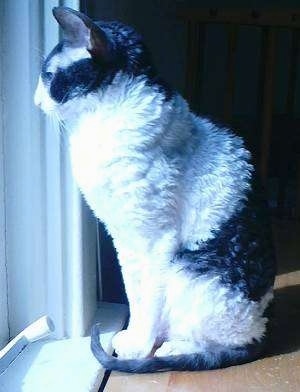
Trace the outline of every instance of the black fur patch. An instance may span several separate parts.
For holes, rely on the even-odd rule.
[[[159,77],[155,68],[152,62],[151,56],[140,35],[131,27],[118,22],[96,22],[106,33],[110,38],[114,45],[113,45],[115,53],[115,60],[118,65],[116,68],[121,69],[128,74],[136,76],[139,75],[143,75],[147,76],[148,84],[151,85],[157,86],[160,92],[164,94],[167,100],[171,99],[174,93],[173,89],[164,80]]]
[[[80,96],[85,95],[99,87],[102,81],[106,76],[105,72],[100,72],[97,64],[91,58],[86,58],[75,62],[65,69],[59,68],[56,72],[50,86],[50,93],[52,98],[59,103],[63,103],[76,96]]]
[[[268,217],[267,207],[258,191],[258,187],[255,185],[253,191],[249,192],[247,203],[242,210],[238,212],[228,221],[223,224],[220,229],[215,233],[215,237],[202,245],[199,250],[192,251],[188,250],[184,250],[178,253],[174,262],[182,263],[183,269],[189,270],[196,275],[206,275],[219,276],[222,283],[227,286],[242,293],[251,300],[258,301],[273,286],[275,273],[275,255],[272,242],[271,233],[271,226]]]
[[[159,92],[163,94],[168,101],[173,95],[173,91],[166,82],[159,78],[151,60],[150,55],[141,38],[133,29],[118,22],[95,22],[106,34],[111,44],[111,54],[109,63],[96,58],[79,60],[66,68],[60,68],[53,74],[47,73],[47,66],[50,60],[54,55],[59,54],[68,43],[63,41],[56,46],[49,55],[43,65],[41,75],[45,84],[50,86],[50,92],[51,96],[56,102],[63,103],[77,96],[82,96],[98,89],[99,87],[104,88],[112,81],[117,72],[121,71],[133,76],[144,75],[149,85],[156,86]]]

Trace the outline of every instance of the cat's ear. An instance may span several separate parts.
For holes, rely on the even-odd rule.
[[[108,60],[111,56],[110,49],[110,44],[105,32],[88,17],[84,14],[67,7],[53,7],[53,14],[63,31],[65,40],[67,41],[70,46],[77,47],[86,47],[93,57],[104,60]]]

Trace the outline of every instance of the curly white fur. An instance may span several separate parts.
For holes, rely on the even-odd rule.
[[[148,85],[143,77],[130,77],[119,72],[109,87],[80,98],[75,98],[62,105],[54,105],[40,79],[35,101],[47,112],[56,112],[64,122],[69,132],[71,157],[74,176],[85,198],[97,217],[103,221],[113,238],[118,252],[130,305],[131,317],[128,329],[115,337],[114,344],[119,354],[125,357],[141,357],[149,354],[155,344],[168,340],[156,354],[199,351],[208,342],[232,345],[245,344],[261,337],[265,329],[265,320],[262,315],[272,294],[268,293],[259,304],[249,301],[241,295],[237,296],[221,285],[217,279],[202,277],[192,281],[169,264],[179,249],[197,249],[201,242],[213,237],[213,231],[230,218],[241,205],[251,176],[252,166],[248,163],[249,155],[241,140],[226,130],[218,128],[209,121],[192,115],[184,99],[178,94],[167,102],[157,88]]]

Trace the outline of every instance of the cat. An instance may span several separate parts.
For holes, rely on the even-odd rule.
[[[84,14],[66,7],[55,7],[53,13],[65,36],[44,61],[35,94],[35,103],[48,115],[58,117],[68,132],[73,174],[84,197],[96,216],[102,221],[113,238],[118,255],[130,308],[129,328],[115,335],[112,344],[119,358],[108,355],[99,342],[99,325],[93,326],[91,336],[91,350],[105,369],[129,372],[147,372],[171,370],[196,370],[220,368],[252,361],[262,355],[267,335],[267,311],[272,300],[275,269],[275,263],[266,208],[257,187],[249,153],[242,140],[230,131],[192,113],[186,101],[159,77],[151,61],[151,57],[141,38],[134,29],[117,22],[94,22]]]

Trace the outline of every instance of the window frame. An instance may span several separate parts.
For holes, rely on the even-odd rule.
[[[0,23],[2,31],[0,43],[1,51],[1,71],[5,70],[5,76],[0,80],[1,88],[0,113],[0,156],[2,173],[0,183],[0,234],[5,237],[0,246],[0,284],[1,296],[0,309],[2,316],[0,320],[0,344],[15,336],[24,328],[36,319],[45,314],[52,318],[56,327],[55,338],[84,336],[97,310],[97,287],[98,283],[97,266],[97,221],[83,200],[72,177],[67,142],[60,129],[42,114],[33,104],[33,95],[40,70],[42,56],[47,54],[59,41],[60,34],[59,29],[52,16],[52,7],[62,5],[79,9],[79,0],[45,0],[37,2],[12,0],[8,2],[1,2],[0,15]]]

